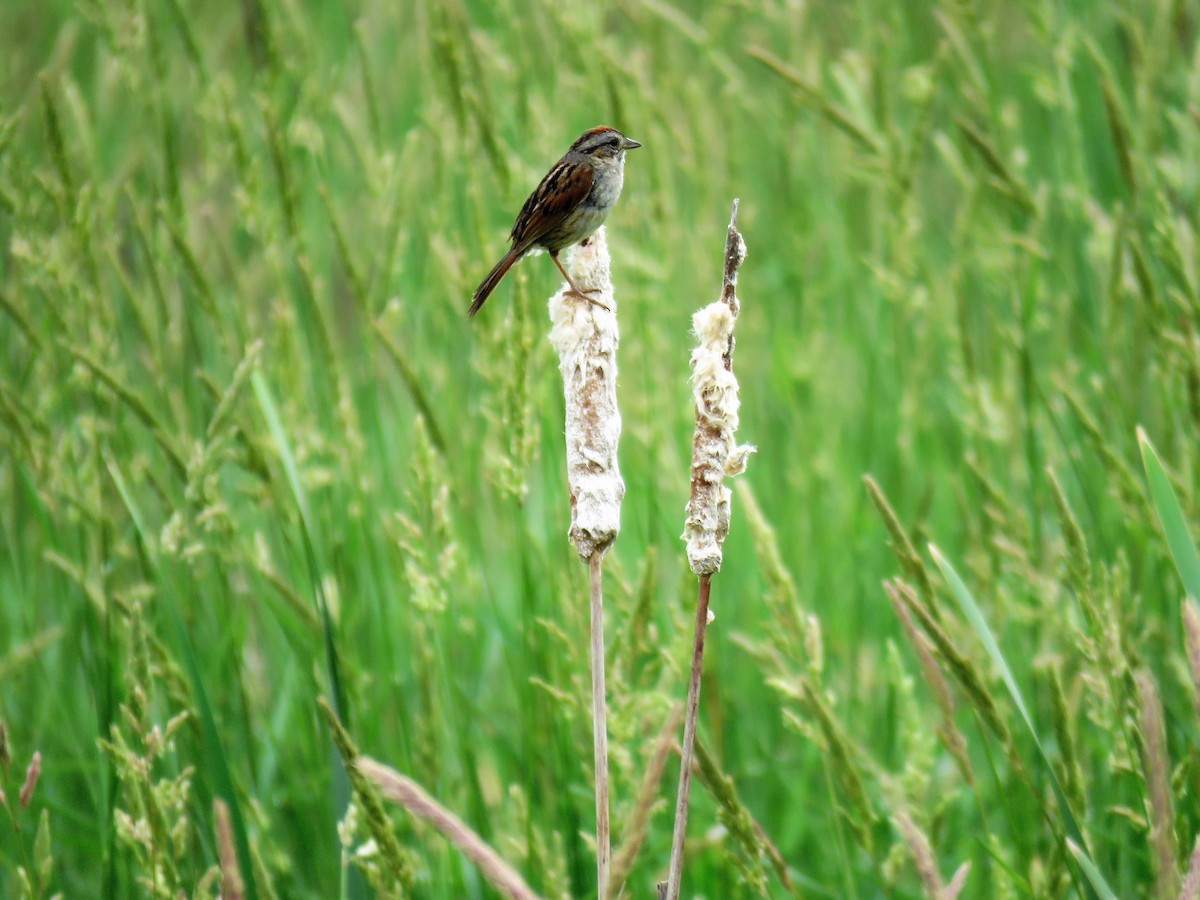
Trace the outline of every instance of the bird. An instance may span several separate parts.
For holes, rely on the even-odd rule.
[[[570,294],[589,300],[586,293],[577,288],[558,259],[559,252],[586,239],[603,224],[619,197],[623,184],[625,152],[643,145],[610,126],[602,125],[584,131],[563,156],[549,171],[525,202],[510,232],[511,247],[483,280],[474,293],[468,316],[473,318],[507,272],[518,260],[535,248],[545,249],[570,286]]]

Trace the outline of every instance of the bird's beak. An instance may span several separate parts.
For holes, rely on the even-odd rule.
[[[623,143],[622,148],[626,150],[637,148],[643,145],[639,142],[627,137],[623,137]]]

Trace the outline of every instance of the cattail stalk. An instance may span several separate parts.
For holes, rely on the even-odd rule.
[[[693,327],[699,341],[691,357],[696,415],[691,472],[691,489],[684,534],[690,566],[699,579],[692,659],[681,758],[681,768],[669,872],[665,893],[666,900],[678,900],[680,890],[706,629],[710,616],[711,576],[720,569],[723,542],[729,531],[731,493],[723,478],[743,471],[753,447],[737,445],[734,437],[738,423],[739,395],[732,364],[734,347],[733,330],[740,307],[736,292],[737,275],[747,249],[736,224],[738,202],[735,198],[727,234],[723,288],[720,298],[693,315]]]
[[[574,249],[565,262],[572,280],[588,297],[578,297],[566,285],[550,299],[551,341],[559,355],[564,387],[566,452],[571,513],[570,537],[580,558],[589,564],[590,636],[597,834],[598,897],[608,896],[611,860],[602,578],[602,558],[619,534],[620,506],[625,490],[616,459],[622,423],[616,399],[618,324],[604,227]]]
[[[678,900],[681,885],[683,857],[689,804],[699,700],[703,655],[711,589],[711,574],[700,575],[694,632],[693,653],[684,726],[684,739],[682,748],[680,777],[675,814],[673,838],[666,894],[667,900]]]
[[[611,837],[607,733],[602,578],[602,551],[596,550],[589,559],[590,603],[590,660],[591,664],[596,818],[598,897],[607,897],[609,892],[611,867]]]

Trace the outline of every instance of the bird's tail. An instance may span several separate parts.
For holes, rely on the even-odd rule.
[[[468,311],[468,316],[472,317],[476,314],[511,267],[524,253],[524,249],[514,245],[494,267],[475,291],[472,303]]]

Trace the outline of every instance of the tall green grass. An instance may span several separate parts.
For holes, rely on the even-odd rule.
[[[970,862],[962,897],[1167,896],[1178,884],[1200,824],[1200,734],[1181,615],[1197,535],[1200,309],[1197,234],[1200,82],[1197,3],[946,3],[438,2],[51,3],[0,4],[0,707],[9,753],[1,783],[12,818],[0,828],[0,895],[21,897],[20,876],[49,859],[44,897],[214,895],[214,797],[227,800],[246,886],[259,898],[395,895],[436,898],[495,896],[455,849],[398,810],[392,815],[402,861],[354,858],[368,827],[337,829],[352,793],[317,697],[327,697],[359,749],[409,774],[492,844],[545,897],[595,892],[585,573],[568,544],[560,393],[542,303],[558,282],[545,259],[523,262],[474,323],[463,313],[526,193],[581,129],[608,121],[640,141],[608,232],[621,311],[624,517],[608,580],[614,846],[644,817],[645,775],[685,686],[692,590],[679,538],[688,486],[690,312],[717,295],[729,199],[741,197],[740,435],[760,448],[735,495],[733,528],[714,590],[685,896],[925,897]],[[627,897],[651,897],[670,850],[671,762],[629,876]],[[43,769],[28,809],[17,798],[34,750]]]

